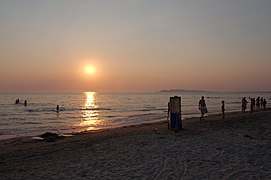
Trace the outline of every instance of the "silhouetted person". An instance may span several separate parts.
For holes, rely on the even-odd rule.
[[[25,99],[24,104],[26,107],[27,105],[27,101]]]
[[[18,99],[16,99],[15,104],[19,104],[20,102],[20,100]]]
[[[199,108],[200,112],[201,110],[201,115],[200,120],[202,120],[203,119],[204,121],[204,114],[208,112],[207,109],[206,103],[204,99],[204,96],[202,96],[200,101],[199,102],[199,106],[198,104]]]
[[[59,112],[59,105],[57,105],[56,110],[58,114]]]
[[[263,108],[266,109],[267,102],[265,98],[263,101]]]
[[[247,103],[246,97],[243,97],[242,102],[242,112],[245,112],[247,105],[248,101]]]
[[[263,108],[263,97],[261,97],[260,102],[260,108]]]
[[[256,102],[257,109],[260,109],[260,97],[257,97]]]
[[[255,105],[255,98],[250,98],[251,102],[250,109],[251,114],[252,113],[254,109]]]
[[[224,120],[225,116],[225,101],[223,99],[221,108],[223,117],[222,117]]]

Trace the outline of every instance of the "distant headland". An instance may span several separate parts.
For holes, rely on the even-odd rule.
[[[217,91],[213,90],[215,91],[209,90],[199,90],[183,89],[163,89],[165,90],[161,90],[157,92],[211,92],[216,93],[214,92],[221,93],[271,93],[271,91]]]

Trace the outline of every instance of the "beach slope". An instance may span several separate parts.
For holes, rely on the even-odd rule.
[[[183,123],[184,129],[178,132],[168,130],[166,121],[157,123],[137,125],[93,132],[80,133],[72,137],[60,138],[53,142],[49,142],[38,140],[34,140],[28,137],[4,140],[0,141],[0,179],[144,179],[237,179],[271,179],[271,110],[249,113],[244,113],[238,112],[226,114],[226,119],[222,119],[220,115],[211,115],[206,117],[205,121],[199,121],[199,118],[186,119]]]

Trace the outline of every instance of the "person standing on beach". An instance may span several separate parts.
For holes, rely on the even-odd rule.
[[[260,102],[260,108],[263,108],[263,99],[264,101],[263,97],[261,97]]]
[[[243,97],[242,102],[242,112],[245,112],[247,105],[248,101],[247,103],[246,97]]]
[[[263,107],[265,111],[267,103],[266,99],[265,98],[263,101]]]
[[[250,109],[250,111],[252,114],[255,106],[255,98],[250,98],[251,102]]]
[[[225,116],[225,101],[223,99],[221,108],[223,117],[222,117],[224,120]]]
[[[256,101],[256,105],[258,110],[260,109],[260,97],[257,97]]]
[[[25,99],[24,104],[24,106],[27,106],[27,101]]]
[[[204,99],[204,96],[202,96],[200,102],[199,100],[199,104],[198,107],[201,112],[201,115],[200,120],[204,120],[204,114],[208,112],[207,109],[206,103]]]

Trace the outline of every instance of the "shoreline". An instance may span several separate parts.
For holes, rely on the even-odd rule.
[[[92,179],[132,179],[136,178],[159,179],[233,179],[239,177],[246,179],[252,178],[261,179],[271,179],[271,154],[269,153],[271,146],[271,108],[265,110],[252,113],[248,112],[243,113],[241,112],[227,113],[225,119],[222,119],[221,114],[207,116],[204,121],[199,121],[199,118],[191,118],[183,121],[183,129],[177,132],[167,129],[167,121],[163,121],[152,123],[146,123],[110,129],[88,132],[82,132],[70,137],[63,137],[50,142],[35,140],[30,137],[16,138],[4,140],[0,140],[0,157],[1,161],[0,166],[2,170],[0,173],[0,178],[15,179],[59,179],[63,178],[74,179],[79,179],[83,178]]]
[[[6,135],[11,137],[7,138],[0,138],[0,142],[3,141],[13,139],[30,139],[41,136],[43,134],[48,132],[51,133],[55,133],[59,135],[60,136],[66,137],[73,136],[80,134],[85,134],[98,132],[102,131],[115,130],[123,128],[136,127],[140,127],[143,125],[154,125],[158,124],[163,123],[167,124],[168,122],[167,118],[165,117],[166,118],[154,120],[146,122],[140,122],[132,124],[123,125],[111,127],[102,128],[94,130],[90,130],[84,129],[86,130],[71,131],[60,133],[52,132],[48,131],[41,134],[35,134],[37,135],[32,134],[19,136],[13,135]],[[200,114],[199,113],[197,117],[195,113],[195,116],[192,116],[184,118],[182,114],[182,122],[184,126],[184,123],[190,123],[195,121],[200,118]],[[240,114],[250,113],[250,111],[247,111],[243,113],[241,111],[235,110],[231,110],[233,111],[228,111],[224,114],[229,115],[237,114],[242,113]],[[213,113],[207,113],[204,117],[206,118],[216,116],[220,116],[221,114],[221,112],[217,112]],[[265,111],[271,111],[271,108],[266,108],[266,110],[260,109],[261,110],[256,110],[252,113],[258,112]]]
[[[89,128],[79,128],[76,130],[65,130],[61,132],[51,131],[49,130],[42,133],[30,133],[23,135],[0,135],[0,141],[4,140],[13,139],[27,138],[36,137],[41,135],[44,133],[49,132],[56,133],[59,135],[67,136],[80,133],[91,132],[106,130],[114,129],[123,127],[127,127],[136,125],[147,124],[152,124],[162,122],[164,121],[167,122],[167,116],[164,117],[159,119],[153,120],[146,122],[139,122],[131,124],[122,125],[109,127],[102,128],[90,130],[86,130]],[[182,115],[182,121],[185,121],[190,119],[197,118],[200,116],[200,113],[194,113],[196,114]],[[204,117],[206,117],[214,115],[219,115],[220,113],[218,110],[217,112],[209,113]],[[226,111],[226,113],[232,113],[239,112],[241,111],[235,110],[229,110],[231,111]]]

